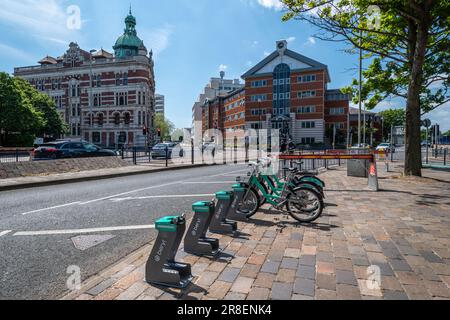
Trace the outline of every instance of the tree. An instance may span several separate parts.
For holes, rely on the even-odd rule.
[[[156,114],[154,122],[155,128],[156,129],[160,129],[161,131],[161,136],[164,140],[170,138],[173,131],[174,131],[175,127],[173,123],[169,120],[164,117],[164,115],[160,114]]]
[[[443,134],[443,136],[448,137],[450,137],[450,130],[449,130]]]
[[[32,144],[36,134],[43,127],[45,122],[43,117],[43,113],[35,108],[30,100],[15,80],[6,73],[0,73],[0,145],[7,146],[28,146]]]
[[[179,128],[177,129],[175,129],[171,135],[172,139],[172,141],[180,141],[180,142],[183,140],[184,136],[184,130]],[[180,140],[180,136],[182,138],[181,141]]]
[[[422,115],[448,102],[449,98],[448,89],[450,81],[448,70],[450,66],[450,44],[449,17],[450,5],[449,0],[283,0],[288,11],[283,20],[296,19],[308,22],[322,30],[314,37],[329,41],[343,41],[355,48],[364,50],[371,63],[364,73],[365,80],[361,98],[366,101],[369,110],[385,99],[391,97],[400,97],[406,100],[406,122],[405,127],[406,155],[404,171],[406,175],[421,176],[420,120]],[[377,14],[369,15],[375,10]],[[353,85],[360,84],[354,81]],[[354,87],[349,93],[354,92]]]
[[[379,114],[383,119],[383,128],[384,126],[383,138],[387,138],[390,132],[391,127],[400,126],[404,126],[406,121],[406,115],[405,110],[401,109],[389,109],[379,113]]]
[[[34,108],[42,113],[44,121],[43,126],[35,133],[41,137],[48,137],[57,138],[63,134],[67,132],[68,128],[58,112],[54,101],[47,95],[39,92],[34,88],[26,81],[22,79],[18,78],[14,78],[15,82],[20,89],[27,97],[30,101]]]

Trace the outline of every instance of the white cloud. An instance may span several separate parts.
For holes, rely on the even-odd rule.
[[[278,0],[258,0],[258,4],[259,4],[264,7],[269,9],[273,9],[277,11],[280,11],[283,7],[284,5]]]
[[[305,43],[305,45],[309,45],[312,46],[316,44],[316,39],[312,37],[308,37],[308,39]]]
[[[167,24],[162,27],[157,28],[150,30],[140,30],[139,33],[144,43],[147,47],[149,51],[153,50],[155,60],[157,60],[159,56],[170,44],[170,38],[174,31],[174,25]]]
[[[67,22],[71,13],[66,13],[66,9],[61,0],[23,0],[19,1],[13,0],[3,0],[0,9],[0,19],[1,23],[32,36],[42,39],[54,42],[63,42],[70,38],[78,38],[81,34],[78,29],[67,29]]]
[[[252,67],[253,66],[253,62],[251,61],[247,61],[246,66],[248,67]]]
[[[270,55],[270,52],[264,51],[264,56],[266,57]]]
[[[219,71],[226,71],[228,68],[228,66],[223,64],[222,63],[219,67]]]
[[[296,39],[297,38],[292,36],[288,38],[285,40],[289,43],[291,43],[295,41]]]

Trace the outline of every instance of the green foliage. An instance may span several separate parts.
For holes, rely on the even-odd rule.
[[[393,126],[402,126],[405,124],[406,118],[406,114],[404,109],[389,109],[379,113],[379,114],[383,119],[384,125],[387,129]]]
[[[155,129],[160,129],[161,131],[161,135],[163,138],[165,140],[171,137],[171,135],[173,132],[175,128],[174,124],[169,120],[165,118],[163,114],[157,114],[154,121]]]
[[[179,128],[177,129],[175,129],[171,135],[172,139],[172,141],[179,141],[180,137],[184,137],[184,130]]]
[[[31,146],[36,136],[51,135],[58,135],[64,132],[65,126],[57,111],[54,103],[49,97],[44,94],[40,93],[32,87],[24,80],[12,77],[6,73],[0,73],[0,145],[7,146]]]

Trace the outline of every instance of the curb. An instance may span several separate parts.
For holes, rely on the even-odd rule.
[[[97,180],[104,180],[108,179],[128,176],[132,176],[144,174],[155,173],[174,170],[179,170],[197,168],[208,166],[211,166],[207,164],[197,164],[195,165],[188,165],[181,167],[173,167],[153,169],[132,172],[128,172],[114,173],[97,176],[82,177],[65,179],[60,179],[49,181],[43,181],[26,183],[18,184],[7,186],[0,186],[0,192],[5,191],[10,191],[14,190],[27,189],[37,187],[59,185],[90,181]]]

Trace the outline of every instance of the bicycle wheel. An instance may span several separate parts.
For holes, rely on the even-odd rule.
[[[247,185],[246,186],[246,195],[245,197],[238,206],[237,208],[237,212],[241,214],[245,214],[247,218],[249,218],[253,216],[257,212],[261,205],[259,196],[258,192],[254,187]]]
[[[324,207],[323,201],[321,196],[318,192],[311,188],[300,187],[296,189],[291,193],[287,196],[286,208],[290,215],[296,220],[300,222],[312,222],[318,219],[322,215]]]

